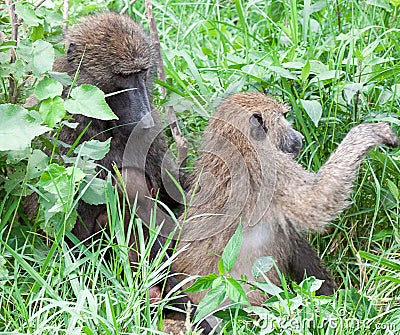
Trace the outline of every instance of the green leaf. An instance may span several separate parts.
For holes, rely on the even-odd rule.
[[[344,73],[343,71],[333,70],[328,70],[317,75],[309,82],[312,83],[318,83],[318,82],[330,80],[335,79],[339,79]]]
[[[13,195],[26,195],[25,192],[22,182],[23,181],[26,174],[26,166],[21,164],[20,164],[15,167],[14,166],[15,171],[7,175],[7,178],[4,183],[4,190],[8,193],[12,194]]]
[[[211,288],[213,284],[214,280],[215,280],[219,277],[217,274],[213,273],[211,274],[196,279],[196,280],[190,287],[185,290],[185,292],[197,292],[205,290]]]
[[[42,25],[38,25],[40,26],[32,26],[32,31],[30,35],[29,36],[32,41],[36,41],[43,38],[44,34],[44,29]]]
[[[235,263],[242,244],[242,226],[240,222],[238,226],[238,227],[228,242],[222,254],[222,259],[223,265],[226,271],[229,272],[231,271]]]
[[[239,282],[232,278],[227,278],[226,281],[226,292],[228,297],[234,302],[250,305],[245,292]]]
[[[270,282],[253,282],[252,285],[253,285],[261,291],[271,296],[276,296],[283,292],[283,290],[279,287]]]
[[[91,178],[88,183],[85,182],[81,184],[81,189],[82,191],[84,187],[88,185],[83,195],[82,196],[82,200],[91,205],[97,205],[104,204],[106,203],[105,190],[107,185],[107,181],[103,179],[97,178]]]
[[[399,7],[400,5],[400,0],[390,0],[390,3],[395,7]]]
[[[348,83],[350,84],[346,84],[346,85],[343,89],[343,93],[346,99],[347,104],[350,104],[352,99],[358,91],[361,91],[363,87],[363,83]]]
[[[8,104],[0,105],[0,151],[15,150],[23,150],[28,147],[29,147],[33,138],[44,133],[50,129],[40,125],[40,122],[38,121],[39,115],[33,111],[31,112],[18,105]]]
[[[50,98],[56,97],[57,96],[61,96],[63,89],[63,88],[62,84],[55,80],[47,77],[44,77],[38,84],[35,89],[35,96],[40,100],[44,100]]]
[[[87,141],[81,144],[76,148],[75,147],[74,153],[84,157],[89,157],[87,158],[95,160],[99,160],[103,159],[110,149],[110,144],[111,138],[110,138],[103,142],[96,140]]]
[[[314,275],[303,280],[300,284],[296,285],[293,285],[294,291],[297,293],[307,293],[316,292],[322,285],[324,281],[319,279],[315,279]]]
[[[79,168],[75,168],[71,167],[66,168],[55,163],[51,163],[47,168],[46,171],[42,173],[41,177],[37,185],[41,187],[46,191],[53,194],[64,194],[69,193],[69,189],[72,182],[77,182],[82,181],[85,175]]]
[[[7,263],[2,255],[0,255],[0,285],[4,285],[6,282],[6,281],[11,279],[12,281],[13,277],[11,276],[9,276],[9,274],[8,270],[5,265]]]
[[[12,41],[5,41],[1,43],[0,44],[0,52],[3,52],[8,50],[16,46],[17,45],[16,41],[10,40]]]
[[[194,323],[198,322],[210,314],[225,300],[226,294],[225,284],[222,283],[216,287],[208,292],[200,302],[198,306],[195,314]]]
[[[41,176],[39,181],[36,185],[40,188],[40,193],[39,202],[41,206],[40,215],[43,220],[40,227],[48,234],[54,236],[62,229],[71,230],[76,222],[77,214],[74,199],[75,194],[78,187],[85,175],[79,168],[70,167],[66,168],[55,163],[48,166]]]
[[[357,252],[359,253],[360,257],[361,257],[374,262],[380,265],[381,265],[385,266],[394,271],[400,272],[400,262],[396,260],[390,260],[381,256],[382,255],[375,255],[368,252],[362,251]]]
[[[81,114],[90,117],[102,120],[107,120],[118,119],[106,102],[104,93],[96,87],[88,84],[84,84],[80,86],[73,89],[71,93],[71,99],[65,101],[65,106],[66,110],[72,114]]]
[[[56,80],[60,83],[65,86],[69,86],[72,85],[72,81],[70,77],[67,73],[49,71],[48,74],[50,77]]]
[[[222,259],[220,259],[217,266],[219,273],[221,276],[225,274],[226,272],[225,268],[224,267]]]
[[[34,150],[29,158],[27,166],[27,171],[26,175],[27,179],[32,179],[40,176],[45,169],[47,168],[49,160],[49,158],[45,153],[40,150]]]
[[[269,66],[269,69],[277,74],[281,77],[289,79],[297,80],[298,79],[296,75],[293,74],[288,70],[284,68],[277,66]]]
[[[49,127],[53,127],[65,117],[66,113],[64,106],[64,100],[58,96],[54,98],[47,99],[41,102],[39,112],[44,121]]]
[[[311,67],[310,68],[310,63],[308,60],[302,69],[301,76],[301,78],[303,82],[307,80],[308,76],[309,76]]]
[[[37,17],[34,10],[33,9],[30,5],[24,4],[23,4],[19,2],[15,4],[15,11],[19,17],[21,17],[28,26],[36,26],[43,25],[43,20]]]
[[[47,167],[46,171],[42,173],[42,174],[37,186],[41,186],[45,190],[53,194],[57,194],[58,190],[57,185],[61,185],[62,183],[62,187],[68,186],[66,181],[68,180],[67,175],[67,171],[66,167],[53,163]]]
[[[54,49],[50,43],[42,40],[38,40],[33,43],[32,48],[32,52],[30,65],[35,76],[39,76],[51,70],[54,62]]]
[[[300,99],[302,105],[305,110],[310,118],[313,122],[316,127],[317,127],[322,115],[322,107],[320,103],[318,101],[314,100],[306,100]]]
[[[45,18],[46,23],[49,24],[56,26],[60,26],[64,21],[63,16],[56,11],[56,10],[42,6],[38,8],[37,7],[36,14],[38,17]]]
[[[387,184],[390,191],[394,198],[398,201],[399,199],[399,190],[397,186],[390,180],[387,180]]]
[[[273,257],[269,256],[264,256],[257,259],[254,264],[251,271],[253,276],[255,280],[258,280],[259,278],[263,278],[264,274],[271,270],[275,262]]]

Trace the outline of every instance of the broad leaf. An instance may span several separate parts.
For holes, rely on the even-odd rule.
[[[238,227],[228,242],[224,250],[222,255],[222,259],[223,265],[226,271],[230,272],[232,269],[235,263],[242,244],[242,226],[240,222],[238,226]]]
[[[55,80],[47,77],[44,77],[38,84],[35,89],[35,95],[39,100],[43,100],[57,96],[59,96],[62,94],[63,88],[62,84]]]
[[[303,107],[306,111],[308,115],[311,119],[316,127],[317,127],[322,115],[322,107],[320,103],[318,101],[314,100],[306,100],[300,99],[301,103]]]
[[[106,203],[105,190],[105,189],[107,185],[107,181],[103,179],[97,178],[93,178],[86,182],[88,183],[84,182],[81,184],[81,192],[88,184],[88,186],[85,191],[85,192],[82,196],[82,200],[91,205],[97,205],[104,204]]]
[[[31,62],[29,62],[30,65],[35,76],[39,76],[51,70],[54,62],[54,50],[52,45],[48,42],[42,40],[38,40],[33,43],[32,48]]]
[[[251,271],[253,276],[255,280],[257,280],[264,277],[264,274],[270,271],[273,266],[275,261],[274,261],[273,257],[269,256],[264,256],[257,259],[254,264]]]
[[[363,83],[349,83],[344,87],[343,92],[346,99],[347,104],[350,104],[351,102],[351,101],[357,92],[362,90],[363,86]]]
[[[64,107],[64,101],[61,97],[57,96],[57,97],[44,100],[40,105],[39,112],[43,120],[48,126],[53,128],[56,124],[62,120],[66,114]]]
[[[97,140],[93,140],[85,142],[79,145],[74,151],[74,153],[81,155],[80,156],[95,160],[99,160],[103,159],[110,149],[110,144],[111,138],[110,138],[103,142]]]
[[[28,26],[34,26],[43,25],[43,19],[37,17],[37,16],[31,5],[19,3],[15,3],[15,11],[19,17],[21,17]]]
[[[297,80],[298,79],[297,76],[292,73],[288,70],[282,67],[276,66],[269,66],[269,69],[277,74],[281,77],[289,79]]]
[[[232,278],[227,278],[226,281],[226,292],[228,297],[234,302],[242,303],[243,304],[250,305],[245,292],[239,282]]]
[[[49,71],[48,74],[50,77],[50,78],[54,79],[60,83],[65,86],[70,86],[72,83],[72,81],[70,77],[67,73],[61,72],[57,72]]]
[[[213,273],[206,276],[202,277],[196,279],[195,283],[192,284],[189,288],[184,291],[186,292],[197,292],[205,290],[211,288],[215,279],[217,279],[219,276],[217,274]]]
[[[29,147],[33,138],[44,133],[50,129],[40,125],[39,116],[35,111],[30,112],[24,108],[18,105],[8,104],[0,105],[0,151],[15,150],[23,150],[28,147]]]
[[[200,302],[197,308],[194,321],[192,322],[196,323],[198,322],[210,314],[225,300],[226,294],[225,284],[222,283],[216,287],[208,292]]]
[[[107,120],[118,119],[106,102],[104,93],[96,87],[88,84],[84,84],[80,86],[73,89],[71,93],[71,99],[65,101],[65,106],[66,110],[72,114],[81,114],[90,117],[103,120]]]
[[[34,150],[29,158],[27,166],[27,171],[26,175],[27,179],[31,179],[34,178],[39,177],[42,173],[47,167],[48,166],[49,158],[45,153],[40,150]]]

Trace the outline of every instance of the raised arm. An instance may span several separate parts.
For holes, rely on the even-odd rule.
[[[346,208],[348,204],[348,200],[357,172],[362,160],[369,150],[378,145],[384,144],[393,147],[398,146],[398,138],[389,125],[385,123],[381,122],[379,123],[368,123],[359,125],[352,128],[335,151],[321,169],[316,174],[312,174],[305,171],[299,171],[294,181],[298,185],[291,185],[289,192],[285,194],[282,203],[288,219],[293,222],[298,230],[323,230],[324,224],[328,223],[337,217],[340,212]]]

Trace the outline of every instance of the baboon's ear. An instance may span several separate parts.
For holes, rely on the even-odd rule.
[[[265,127],[264,121],[261,114],[255,113],[250,116],[249,120],[250,130],[250,134],[255,140],[260,141],[265,140],[267,131]]]
[[[70,61],[73,59],[74,52],[76,49],[76,44],[73,42],[71,42],[68,47],[67,54],[67,60]]]

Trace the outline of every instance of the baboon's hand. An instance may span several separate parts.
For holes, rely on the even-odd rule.
[[[366,136],[367,139],[372,137],[376,140],[377,144],[382,144],[387,145],[394,148],[398,146],[399,142],[398,138],[390,126],[390,125],[384,122],[380,122],[376,123],[367,123],[361,124],[352,128],[350,132],[357,137],[359,135]]]
[[[399,141],[398,137],[394,132],[390,126],[390,125],[384,122],[380,122],[376,124],[381,128],[380,133],[379,133],[382,139],[382,144],[384,144],[394,148],[398,146],[399,145]]]

